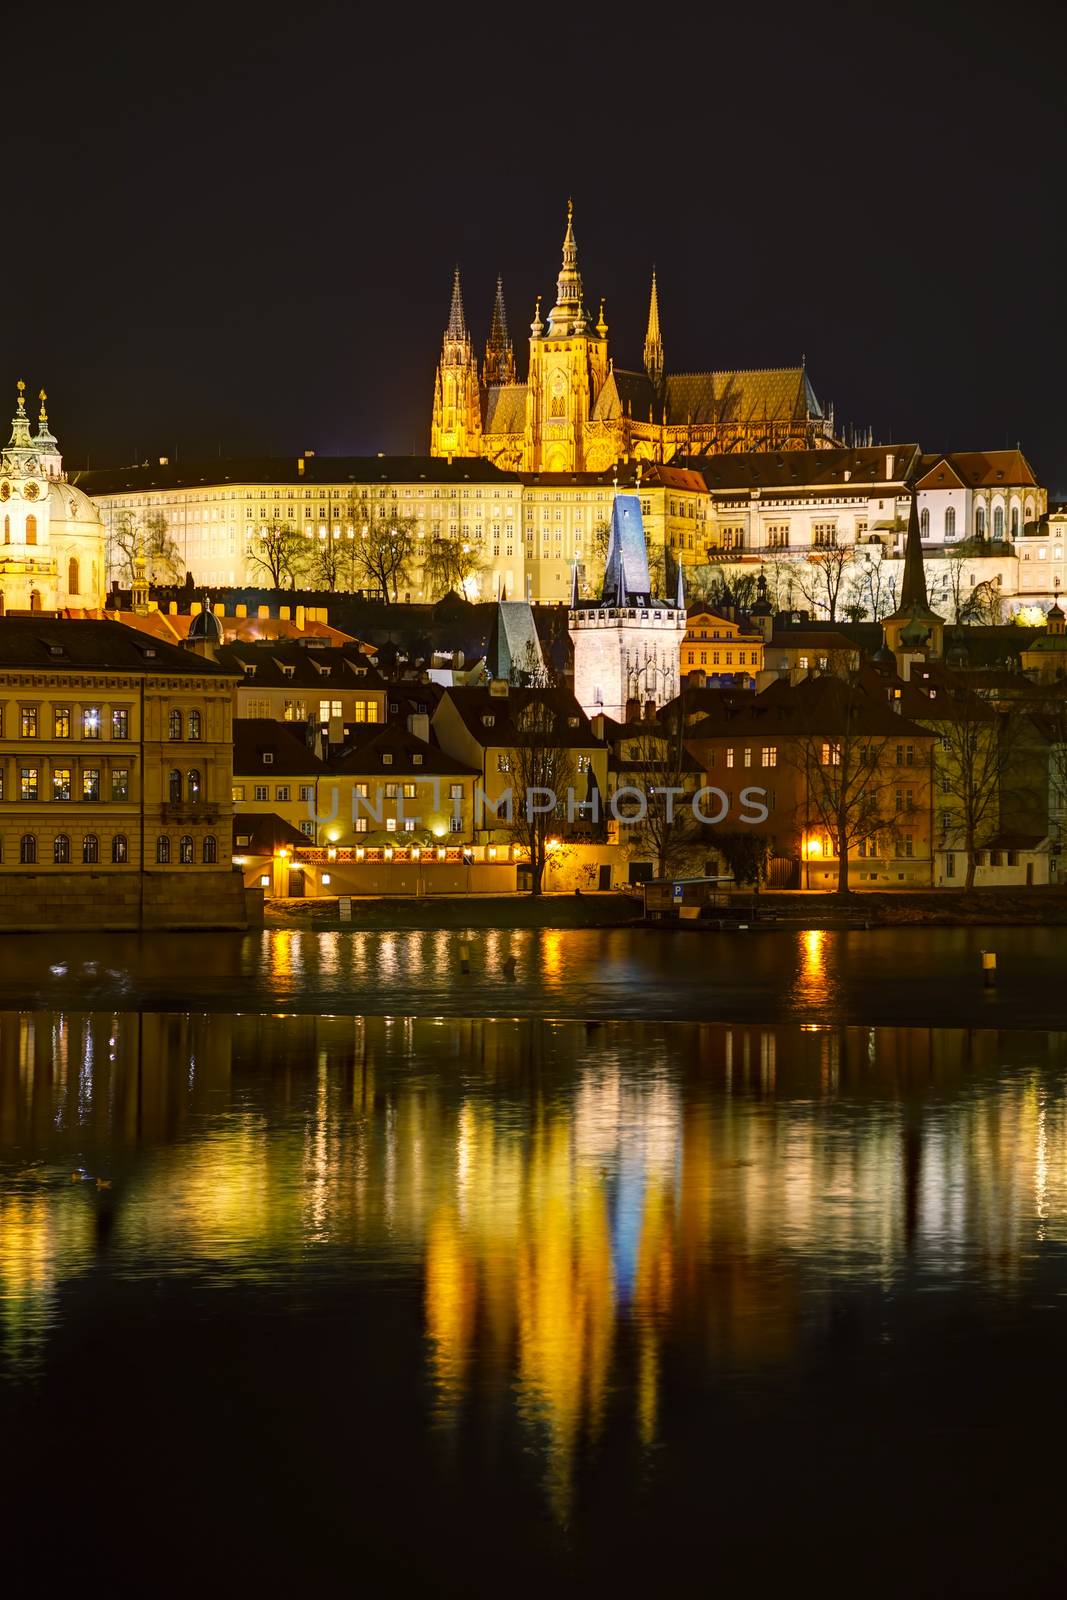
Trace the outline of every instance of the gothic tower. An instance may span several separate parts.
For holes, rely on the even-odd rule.
[[[477,364],[465,319],[458,264],[454,276],[449,321],[443,340],[441,357],[437,368],[431,435],[431,454],[436,457],[477,456],[481,453],[481,405]]]
[[[634,701],[664,705],[678,692],[681,645],[686,632],[687,620],[680,568],[674,602],[653,595],[639,494],[618,492],[613,503],[605,571],[599,602],[578,599],[576,567],[568,625],[574,652],[574,695],[589,717],[601,712],[617,721],[628,721],[627,708]]]
[[[586,434],[593,406],[607,374],[607,337],[602,314],[595,328],[585,308],[573,226],[573,205],[568,201],[567,222],[555,303],[549,313],[547,326],[541,322],[539,307],[531,327],[530,356],[524,465],[527,470],[560,471],[587,471]]]
[[[648,322],[644,346],[644,362],[646,371],[658,399],[662,396],[665,367],[663,342],[661,333],[656,274],[653,267]]]
[[[484,386],[516,383],[515,361],[512,344],[508,331],[507,319],[503,291],[502,278],[498,276],[489,334],[486,345],[482,376]]]

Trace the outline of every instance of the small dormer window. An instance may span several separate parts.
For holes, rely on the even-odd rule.
[[[255,676],[256,670],[256,665],[253,663],[245,663],[244,666],[246,677],[251,678]]]
[[[412,757],[413,765],[418,766],[423,764],[423,753],[415,752]]]
[[[393,764],[393,755],[389,752],[382,753],[382,761],[383,765],[388,766]]]
[[[484,727],[489,728],[493,727],[495,723],[495,717],[489,713],[482,716],[482,723]]]
[[[577,716],[572,715],[567,718],[568,727],[573,728],[577,728],[579,725],[579,720]]]
[[[262,760],[264,765],[269,765],[273,764],[273,753],[268,751],[263,753]]]

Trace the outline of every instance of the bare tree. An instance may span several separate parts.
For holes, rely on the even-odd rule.
[[[957,625],[979,624],[998,625],[1003,621],[1003,598],[999,585],[990,580],[968,582],[967,558],[974,553],[969,543],[946,548],[944,586],[946,599],[951,611],[951,621]],[[988,548],[981,548],[980,554],[988,554]]]
[[[879,544],[865,549],[861,558],[857,553],[856,564],[859,570],[853,576],[849,599],[862,605],[876,623],[892,613],[895,608],[897,599],[897,583],[883,546]]]
[[[567,792],[576,778],[573,751],[566,738],[567,714],[554,697],[535,690],[512,717],[516,738],[510,754],[510,768],[514,779],[511,827],[514,839],[528,854],[531,873],[531,896],[541,895],[544,875],[548,857],[548,842],[559,829]]]
[[[352,551],[353,572],[357,586],[376,591],[387,604],[398,601],[400,587],[409,583],[416,552],[416,521],[412,517],[370,516],[370,507],[363,505],[356,513]]]
[[[313,554],[308,538],[286,522],[273,521],[251,532],[246,551],[246,558],[251,567],[269,580],[270,586],[276,589],[295,588],[310,567]]]
[[[816,614],[825,612],[830,622],[836,621],[839,603],[843,600],[843,592],[855,558],[853,546],[831,546],[813,549],[804,561],[797,563],[794,575],[794,582],[796,590]]]
[[[895,792],[901,776],[895,760],[895,742],[907,725],[894,717],[892,734],[886,724],[891,714],[864,693],[858,677],[843,661],[835,661],[831,670],[794,688],[795,725],[786,742],[785,756],[800,778],[798,801],[804,831],[809,834],[813,823],[826,834],[837,861],[837,893],[849,894],[849,852],[856,845],[880,853],[882,838],[896,827]]]
[[[655,720],[644,720],[637,726],[625,729],[619,744],[615,766],[619,789],[633,789],[636,793],[619,799],[620,815],[628,819],[624,826],[630,854],[654,855],[658,877],[671,876],[690,851],[702,842],[702,831],[693,814],[689,801],[700,785],[700,768],[684,744],[683,702],[681,697],[669,708],[663,708]]]
[[[184,565],[178,545],[169,535],[166,517],[162,513],[146,514],[141,521],[135,512],[128,510],[121,513],[112,525],[110,536],[109,565],[111,572],[127,583],[133,582],[138,555],[143,553],[149,582],[159,584],[171,584],[180,581],[184,571]]]
[[[483,548],[479,543],[465,536],[438,534],[427,543],[423,569],[423,585],[430,598],[436,600],[453,590],[466,597],[468,582],[488,570]]]
[[[998,712],[971,690],[961,686],[952,688],[936,702],[938,717],[922,717],[922,723],[932,726],[940,737],[934,756],[935,803],[939,811],[942,839],[962,847],[966,860],[965,891],[970,891],[974,885],[977,851],[999,825],[1005,774],[1011,762],[1020,731],[1022,711],[1014,706]]]

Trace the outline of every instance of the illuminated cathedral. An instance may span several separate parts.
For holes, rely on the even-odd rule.
[[[539,296],[531,325],[528,380],[520,382],[508,328],[502,281],[498,280],[488,339],[480,368],[465,315],[458,266],[454,275],[450,313],[436,376],[430,453],[444,457],[484,457],[507,471],[550,472],[604,471],[620,461],[647,460],[660,462],[736,451],[806,449],[835,445],[832,411],[821,408],[803,366],[790,368],[670,374],[666,366],[656,279],[653,271],[643,371],[617,369],[608,354],[608,331],[602,299],[595,323],[586,308],[573,224],[573,207],[569,204],[555,303],[543,321]]]

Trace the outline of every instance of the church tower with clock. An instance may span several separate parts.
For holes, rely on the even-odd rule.
[[[549,313],[547,325],[541,321],[539,301],[531,330],[524,459],[524,470],[552,472],[586,470],[588,466],[587,434],[593,407],[607,374],[607,330],[602,305],[595,327],[585,307],[573,225],[573,204],[568,202],[567,222],[555,303]]]
[[[0,457],[0,613],[100,609],[105,599],[105,531],[97,509],[89,497],[66,481],[57,439],[49,427],[45,392],[41,390],[39,421],[34,433],[25,406],[25,382],[19,381],[11,436]]]

